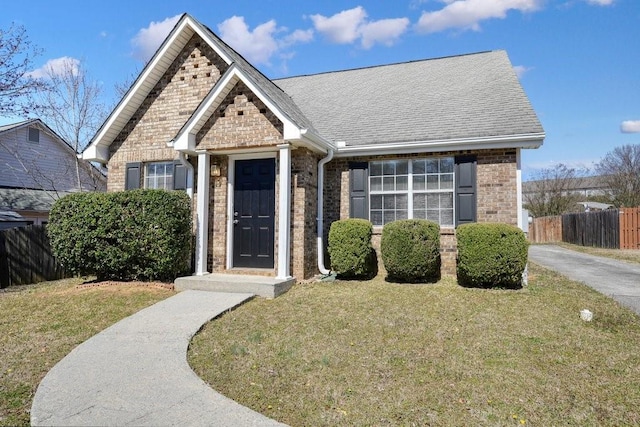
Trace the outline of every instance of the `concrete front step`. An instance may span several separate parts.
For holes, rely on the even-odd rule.
[[[283,279],[279,279],[272,277],[258,276],[254,275],[224,274],[213,273],[213,274],[187,276],[177,278],[174,282],[175,289],[179,291],[186,290],[199,290],[217,292],[246,293],[252,293],[259,296],[267,298],[274,298],[288,291],[295,282],[295,278]]]

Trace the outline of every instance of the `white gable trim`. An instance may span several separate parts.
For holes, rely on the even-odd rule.
[[[198,34],[227,64],[231,64],[231,58],[213,41],[205,28],[187,14],[184,14],[135,82],[96,134],[82,156],[83,159],[105,163],[109,160],[108,148],[113,141],[142,104],[150,92],[171,65],[194,34]]]
[[[238,82],[244,83],[252,93],[260,99],[265,105],[283,124],[283,139],[287,141],[292,140],[301,140],[303,135],[307,132],[306,129],[301,129],[284,113],[277,106],[253,81],[234,64],[233,64],[220,79],[201,103],[187,122],[169,145],[172,145],[174,149],[191,153],[196,151],[196,135]]]

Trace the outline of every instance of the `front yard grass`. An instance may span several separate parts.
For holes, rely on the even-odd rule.
[[[380,276],[372,281],[301,284],[275,300],[255,299],[207,324],[191,343],[188,359],[197,374],[223,394],[266,415],[293,426],[352,425],[440,425],[448,426],[471,425],[580,425],[640,425],[640,318],[610,299],[586,287],[531,264],[528,287],[521,290],[489,290],[461,288],[450,278],[431,285],[405,285],[386,283]],[[585,307],[594,312],[594,320],[588,323],[581,320],[578,312]]]
[[[29,411],[37,386],[48,371],[77,345],[119,320],[173,294],[173,290],[128,286],[112,286],[77,289],[76,285],[83,283],[82,279],[74,278],[7,289],[0,292],[0,425],[29,425],[30,419]]]

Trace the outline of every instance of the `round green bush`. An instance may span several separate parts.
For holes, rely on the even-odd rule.
[[[115,193],[77,193],[59,199],[52,208],[47,229],[55,256],[68,270],[76,274],[96,274],[98,279],[133,280],[172,280],[188,271],[191,252],[191,205],[189,197],[184,192],[157,190],[135,190]]]
[[[528,244],[524,232],[517,227],[512,225],[496,223],[472,223],[460,225],[456,230],[457,244],[457,276],[459,284],[463,286],[489,288],[493,287],[502,288],[517,288],[522,286],[522,275],[527,264]]]
[[[337,220],[331,224],[329,233],[328,248],[331,264],[331,269],[337,273],[340,278],[369,278],[377,275],[377,260],[375,252],[371,245],[371,238],[373,228],[371,222],[363,219],[354,219]]]
[[[381,254],[384,266],[387,271],[389,280],[401,282],[417,283],[438,281],[440,274],[441,261],[440,252],[440,228],[437,223],[420,219],[412,220],[398,220],[385,225],[382,232],[381,247]]]

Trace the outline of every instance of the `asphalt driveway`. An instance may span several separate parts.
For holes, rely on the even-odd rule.
[[[532,245],[529,249],[529,260],[537,264],[555,271],[573,280],[580,281],[602,293],[611,297],[625,306],[640,314],[640,265],[615,260],[586,254],[570,250],[554,245]]]

